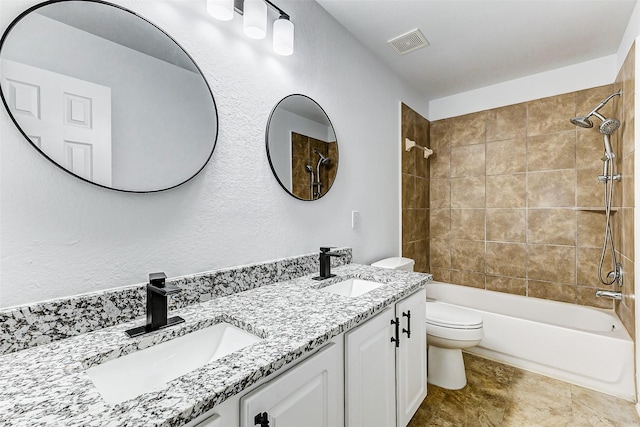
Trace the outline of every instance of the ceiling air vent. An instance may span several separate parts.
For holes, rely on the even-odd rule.
[[[407,33],[390,40],[388,42],[395,50],[398,53],[403,55],[429,45],[430,44],[418,28]]]

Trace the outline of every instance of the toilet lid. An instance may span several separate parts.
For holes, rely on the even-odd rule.
[[[433,325],[459,329],[469,329],[480,328],[483,324],[482,317],[474,312],[450,305],[436,302],[427,302],[426,315],[426,322]]]

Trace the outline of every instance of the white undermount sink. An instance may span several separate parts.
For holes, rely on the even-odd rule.
[[[353,278],[318,289],[321,291],[340,295],[350,297],[356,297],[371,291],[383,285],[383,283],[374,282],[362,279]]]
[[[228,323],[218,323],[213,326],[198,330],[185,335],[89,368],[86,372],[106,402],[110,404],[117,404],[142,394],[164,388],[168,382],[199,368],[212,361],[223,357],[261,340],[261,338]]]

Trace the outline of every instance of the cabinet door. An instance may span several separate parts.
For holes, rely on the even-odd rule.
[[[397,427],[404,427],[408,424],[427,394],[426,328],[425,314],[426,308],[426,290],[422,290],[401,301],[396,304],[396,315],[400,322],[400,345],[397,349],[396,369],[397,403]]]
[[[395,332],[395,328],[391,323],[394,317],[393,309],[389,308],[377,316],[345,335],[345,383],[346,427],[353,427],[392,426],[396,425],[395,349],[395,345],[391,340]]]
[[[256,416],[267,417],[270,427],[298,427],[302,425],[310,427],[333,427],[341,424],[338,405],[343,403],[338,401],[338,396],[342,396],[340,389],[342,382],[338,380],[342,373],[341,364],[342,356],[336,344],[330,344],[315,355],[280,376],[242,397],[240,401],[241,427],[252,427],[261,423],[256,423]]]

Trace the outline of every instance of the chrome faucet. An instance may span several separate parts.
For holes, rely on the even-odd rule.
[[[320,264],[320,271],[319,276],[313,277],[314,280],[322,280],[330,278],[335,276],[335,274],[331,274],[331,266],[330,257],[341,257],[345,255],[333,252],[330,252],[331,247],[320,247],[320,256],[319,260]]]
[[[596,297],[603,297],[610,298],[616,300],[622,300],[622,292],[618,291],[598,290],[596,293]]]
[[[167,276],[162,272],[149,274],[149,282],[146,287],[146,324],[126,331],[127,335],[133,337],[185,322],[184,319],[178,316],[167,318],[168,308],[168,301],[167,296],[181,292],[181,289],[174,285],[167,285],[165,282]]]

